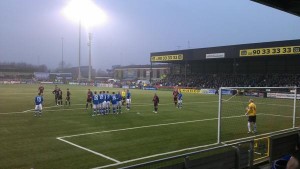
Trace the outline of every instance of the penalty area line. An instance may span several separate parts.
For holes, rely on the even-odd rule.
[[[83,150],[87,151],[94,154],[98,156],[100,156],[111,161],[116,162],[116,164],[122,163],[121,162],[115,159],[105,155],[89,149],[78,145],[71,142],[63,139],[59,137],[55,138],[61,141],[76,147]]]
[[[191,150],[202,148],[218,145],[218,143],[213,143],[211,144],[205,145],[193,147],[177,150],[163,153],[157,154],[152,155],[138,158],[129,160],[123,161],[119,163],[111,164],[103,166],[96,167],[94,168],[90,168],[93,169],[99,169],[115,166],[128,163],[142,160],[152,158],[161,156],[166,155],[177,153],[178,153]]]

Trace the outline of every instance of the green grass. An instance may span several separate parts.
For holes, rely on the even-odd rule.
[[[183,153],[194,151],[201,148],[200,146],[217,143],[217,136],[218,96],[212,95],[205,95],[184,93],[184,107],[180,110],[174,107],[171,91],[153,91],[132,90],[132,108],[129,112],[123,109],[123,114],[91,117],[91,110],[84,111],[87,89],[102,90],[117,91],[122,89],[114,89],[79,86],[59,85],[65,94],[66,88],[70,88],[72,105],[59,107],[55,106],[52,91],[55,85],[46,85],[44,95],[45,103],[42,117],[34,117],[33,112],[29,110],[34,108],[34,98],[37,93],[38,85],[0,85],[0,169],[27,169],[31,168],[38,169],[57,169],[76,168],[80,169],[91,168],[113,164],[115,162],[71,145],[57,139],[59,138],[122,162],[132,160],[131,164],[152,160]],[[286,100],[264,99],[255,99],[258,109],[258,113],[265,114],[258,117],[258,129],[261,134],[291,127],[292,123],[290,116],[293,102]],[[223,117],[231,117],[222,119],[222,129],[221,140],[225,141],[247,137],[246,117],[242,117],[248,97],[235,97],[223,103]],[[159,114],[153,114],[152,98],[155,92],[160,96]],[[192,150],[183,150],[191,147],[199,147]],[[181,151],[157,156],[159,154],[177,151]],[[273,114],[281,116],[266,115]],[[145,157],[149,158],[137,160]]]

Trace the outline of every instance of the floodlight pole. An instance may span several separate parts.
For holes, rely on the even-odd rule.
[[[88,81],[91,82],[91,45],[92,35],[93,34],[89,33],[89,44],[88,42],[89,50],[89,74]]]
[[[78,70],[78,81],[80,84],[81,74],[81,70],[80,69],[81,65],[80,61],[81,63],[81,20],[79,20],[79,46],[78,53],[79,51],[78,55],[79,59],[78,57],[79,61]]]
[[[62,38],[62,74],[63,72],[64,66],[63,63],[64,65],[63,60],[63,49],[64,45],[63,47],[64,38],[62,36],[61,40]]]

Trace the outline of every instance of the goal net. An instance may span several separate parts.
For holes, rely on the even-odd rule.
[[[219,110],[218,114],[219,118],[218,125],[218,141],[219,143],[223,142],[238,141],[245,138],[252,137],[264,136],[294,128],[300,124],[296,119],[297,115],[300,116],[300,108],[297,109],[297,103],[299,102],[300,96],[297,92],[297,88],[293,87],[223,87],[219,89]],[[256,125],[252,122],[248,124],[249,116],[253,113],[248,111],[251,99],[256,106]],[[250,121],[253,121],[253,117],[251,117]],[[244,113],[248,112],[248,114]]]

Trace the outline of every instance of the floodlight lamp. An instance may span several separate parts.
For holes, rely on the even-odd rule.
[[[63,13],[66,17],[75,22],[80,22],[86,26],[89,27],[103,23],[106,19],[106,16],[104,12],[91,0],[70,0],[68,4],[63,10]]]

